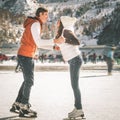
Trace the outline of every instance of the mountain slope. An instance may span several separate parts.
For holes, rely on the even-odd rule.
[[[120,9],[120,4],[118,3],[113,13],[112,14],[111,18],[112,16],[112,18],[110,22],[103,30],[98,37],[98,44],[100,44],[105,45],[103,44],[110,45],[118,45],[120,42],[120,11],[119,13]]]
[[[47,7],[49,11],[49,20],[47,29],[44,30],[44,38],[50,39],[54,37],[55,31],[55,22],[61,17],[59,16],[65,15],[74,16],[78,18],[77,22],[75,26],[75,31],[77,35],[81,41],[81,43],[86,43],[83,45],[92,45],[92,44],[96,45],[96,41],[97,41],[96,37],[98,34],[98,44],[117,44],[120,40],[118,39],[120,23],[119,24],[120,19],[118,17],[120,13],[119,12],[119,3],[117,6],[118,8],[114,9],[118,0],[67,0],[39,0],[0,0],[0,46],[3,42],[14,43],[19,42],[22,35],[23,28],[22,27],[24,21],[27,16],[33,16],[36,10],[40,5],[43,6]],[[44,4],[40,4],[41,2],[45,2]]]
[[[0,2],[0,8],[8,10],[14,13],[15,14],[25,14],[26,15],[31,13],[31,14],[35,12],[36,9],[34,9],[38,7],[38,4],[33,0],[3,0],[1,1]]]

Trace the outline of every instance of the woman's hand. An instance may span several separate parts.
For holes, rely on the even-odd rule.
[[[53,48],[54,50],[59,51],[60,51],[60,47],[56,45],[54,45]]]
[[[58,39],[54,39],[54,43],[61,44],[65,42],[65,38],[63,37],[59,37]]]

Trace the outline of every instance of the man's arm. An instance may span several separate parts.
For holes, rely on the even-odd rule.
[[[40,32],[41,28],[39,27],[41,27],[39,23],[38,22],[34,22],[36,23],[33,23],[31,27],[31,31],[34,41],[38,48],[49,49],[53,49],[54,42],[52,41],[54,40],[41,40]]]

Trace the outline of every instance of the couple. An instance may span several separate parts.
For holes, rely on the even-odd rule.
[[[62,16],[58,21],[57,23],[58,31],[56,36],[54,40],[52,41],[48,40],[44,41],[41,40],[40,36],[42,29],[42,24],[46,23],[48,18],[48,10],[42,7],[41,7],[36,10],[36,14],[35,17],[29,17],[25,20],[24,25],[25,30],[24,31],[21,41],[21,43],[20,47],[18,51],[18,62],[19,60],[21,67],[22,65],[22,69],[24,80],[21,86],[17,97],[10,110],[11,112],[15,112],[19,113],[19,116],[22,117],[28,116],[29,117],[37,117],[37,112],[34,111],[30,109],[31,106],[29,102],[30,94],[32,85],[34,84],[34,58],[37,48],[41,48],[43,46],[56,44],[53,48],[57,50],[60,49],[63,56],[64,60],[68,62],[70,66],[70,70],[71,84],[73,89],[75,100],[75,107],[72,112],[71,111],[68,115],[69,118],[81,117],[85,116],[82,110],[81,97],[80,91],[79,88],[79,72],[82,61],[79,49],[79,40],[75,37],[73,28],[74,24],[76,21],[76,19],[71,17],[66,16]]]

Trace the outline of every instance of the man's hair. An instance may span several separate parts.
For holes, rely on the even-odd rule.
[[[36,10],[36,15],[38,18],[40,13],[48,12],[48,10],[46,8],[40,7]]]

